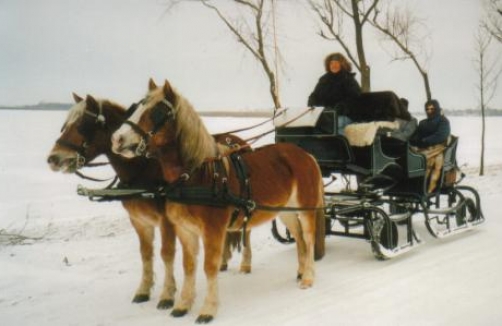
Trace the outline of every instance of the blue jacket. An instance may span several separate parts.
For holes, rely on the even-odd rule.
[[[426,105],[433,105],[435,108],[433,115],[425,119],[420,121],[415,133],[410,140],[411,145],[416,146],[420,148],[424,148],[439,144],[446,142],[451,132],[450,123],[448,119],[442,114],[439,104],[436,100],[431,100],[426,103]]]

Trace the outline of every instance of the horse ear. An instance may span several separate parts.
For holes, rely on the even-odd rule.
[[[75,103],[79,103],[84,100],[83,99],[83,98],[76,94],[77,93],[72,93],[73,97],[75,101]]]
[[[163,88],[163,91],[166,96],[173,95],[173,91],[171,86],[169,82],[166,80],[165,80]]]
[[[99,108],[99,105],[97,101],[93,96],[89,95],[87,95],[86,98],[86,102],[89,108]]]
[[[151,91],[157,88],[157,86],[151,77],[149,80],[149,86],[148,84],[149,91]]]

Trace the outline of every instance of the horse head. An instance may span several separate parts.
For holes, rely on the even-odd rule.
[[[190,170],[200,165],[206,157],[217,155],[216,142],[206,129],[202,121],[189,102],[172,88],[168,80],[161,86],[157,86],[151,78],[149,82],[147,95],[140,101],[138,106],[128,119],[112,136],[112,150],[116,153],[129,158],[137,156],[169,157],[170,163],[175,164],[186,170]]]
[[[175,137],[174,130],[171,126],[175,118],[177,98],[167,80],[162,87],[157,86],[150,78],[149,85],[149,89],[147,95],[141,100],[128,119],[112,136],[112,148],[114,152],[123,156],[130,158],[137,156],[149,156],[154,154],[157,149],[168,144],[173,141]]]
[[[50,153],[47,160],[49,165],[53,171],[61,171],[67,173],[72,173],[83,167],[87,163],[91,161],[99,155],[110,151],[110,138],[111,134],[125,118],[126,111],[120,106],[107,100],[97,100],[88,94],[85,99],[73,93],[75,103],[68,113],[67,118],[61,130],[61,135],[57,140]]]

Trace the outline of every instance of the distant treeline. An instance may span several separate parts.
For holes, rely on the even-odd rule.
[[[479,109],[472,109],[454,110],[444,109],[445,114],[448,116],[481,116],[481,110]],[[485,110],[485,116],[502,116],[502,109],[493,109],[489,108]]]
[[[219,110],[212,110],[210,111],[201,111],[198,113],[202,116],[217,117],[272,117],[272,111],[269,112],[260,110],[250,111],[241,111]],[[69,110],[73,105],[68,103],[47,103],[43,102],[38,104],[33,105],[19,106],[0,106],[0,110],[36,110],[65,111]]]
[[[272,110],[268,111],[260,110],[247,110],[237,111],[231,110],[212,110],[210,111],[201,111],[198,113],[202,116],[213,117],[271,117],[273,113]],[[74,104],[64,103],[48,103],[42,102],[38,104],[23,106],[0,106],[0,110],[59,110],[64,111],[69,109]],[[458,110],[444,109],[445,114],[448,116],[481,116],[481,111],[478,109],[462,109]],[[490,108],[485,110],[485,116],[502,116],[502,109],[494,109]],[[423,112],[410,112],[413,114],[420,114]]]
[[[67,110],[74,104],[64,103],[48,103],[42,102],[34,105],[18,106],[0,106],[0,110],[64,110],[62,111]]]

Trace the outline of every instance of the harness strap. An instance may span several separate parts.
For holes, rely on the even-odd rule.
[[[118,176],[115,176],[111,178],[105,179],[101,179],[88,176],[77,170],[73,173],[77,175],[77,176],[83,179],[93,181],[99,182],[103,182],[113,180],[110,184],[110,185],[105,188],[110,189],[115,183],[118,179]]]
[[[121,200],[133,198],[139,198],[152,199],[157,198],[179,203],[223,208],[231,206],[238,207],[246,207],[253,211],[257,210],[277,212],[284,211],[304,211],[323,210],[331,206],[297,207],[279,206],[257,205],[254,201],[241,198],[230,193],[218,192],[216,195],[211,188],[202,186],[197,187],[193,186],[179,187],[181,188],[171,187],[167,188],[163,187],[155,189],[136,189],[120,188],[90,189],[79,186],[76,191],[80,195],[89,197],[93,201],[108,201]]]
[[[128,125],[137,133],[142,137],[149,139],[150,135],[142,129],[136,124],[132,122],[129,120],[125,120],[123,123]]]
[[[235,171],[240,185],[239,198],[247,202],[247,205],[242,206],[237,208],[232,215],[230,226],[234,224],[241,210],[245,211],[244,212],[244,218],[242,230],[242,238],[244,246],[246,246],[246,237],[247,225],[250,220],[252,216],[252,213],[256,206],[251,199],[251,189],[249,179],[249,174],[246,165],[243,160],[241,155],[236,152],[230,154],[230,160]]]

